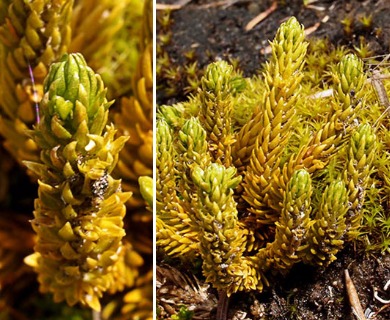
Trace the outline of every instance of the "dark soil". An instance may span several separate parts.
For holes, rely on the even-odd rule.
[[[334,320],[338,319],[351,320],[357,319],[351,311],[345,285],[344,269],[348,269],[353,282],[356,288],[363,310],[369,309],[373,312],[379,312],[375,319],[379,320],[390,319],[390,307],[383,304],[374,298],[374,287],[379,292],[379,296],[387,300],[390,298],[390,293],[383,292],[383,287],[390,278],[390,256],[379,256],[359,254],[361,249],[355,251],[351,244],[339,255],[337,260],[326,269],[313,268],[301,264],[296,266],[286,278],[278,278],[273,284],[271,288],[261,294],[255,293],[248,300],[248,295],[232,300],[231,307],[233,313],[246,304],[248,314],[247,319],[297,319],[318,320],[323,319]],[[254,315],[253,306],[257,306],[257,312],[263,315],[263,318]]]
[[[230,5],[205,7],[218,1],[194,0],[172,13],[173,22],[171,26],[172,38],[170,45],[165,48],[173,62],[179,65],[186,62],[184,56],[191,48],[195,50],[198,63],[201,68],[218,58],[227,60],[238,59],[240,68],[247,77],[257,73],[261,64],[267,57],[265,53],[269,40],[273,39],[277,29],[282,22],[294,15],[307,29],[319,23],[318,28],[308,37],[327,37],[333,45],[342,45],[352,48],[358,45],[362,35],[376,55],[389,54],[390,38],[390,0],[369,1],[336,1],[324,0],[311,3],[318,8],[304,7],[303,0],[285,1],[285,5],[279,3],[278,8],[263,21],[249,31],[244,30],[245,25],[256,16],[271,6],[272,1],[230,1]],[[344,269],[348,269],[357,291],[363,310],[369,309],[377,313],[375,319],[380,320],[390,319],[390,304],[385,305],[374,298],[374,288],[378,289],[380,297],[390,300],[390,287],[384,292],[383,287],[390,278],[390,255],[377,253],[366,254],[364,248],[355,248],[351,244],[339,254],[337,260],[326,269],[312,268],[298,264],[286,278],[275,277],[270,289],[262,293],[238,293],[230,299],[229,319],[339,319],[352,320],[357,318],[352,314],[345,287]],[[159,91],[158,96],[158,104],[170,103],[184,98],[180,92],[175,96],[168,97]],[[372,25],[364,27],[360,18],[372,15]],[[346,29],[341,21],[347,18],[352,22],[351,30]],[[158,0],[157,3],[173,4],[180,0]],[[210,319],[215,319],[215,313],[211,312]],[[159,83],[160,87],[165,84]]]
[[[390,0],[367,0],[363,1],[353,0],[345,1],[319,0],[312,3],[312,7],[305,7],[302,0],[280,1],[277,9],[264,20],[249,31],[245,31],[245,26],[255,17],[266,10],[272,5],[272,1],[250,0],[227,0],[223,1],[199,0],[193,0],[180,9],[172,12],[173,23],[171,29],[173,36],[169,46],[165,47],[173,64],[182,65],[186,62],[186,53],[193,50],[200,69],[217,59],[238,60],[240,68],[246,77],[258,73],[262,63],[267,60],[267,48],[281,23],[293,15],[308,29],[312,27],[317,27],[315,31],[309,34],[308,38],[328,38],[333,45],[342,45],[352,48],[359,45],[362,35],[369,44],[370,49],[377,55],[389,54],[390,40]],[[182,92],[178,91],[176,97],[165,97],[162,91],[157,90],[158,104],[170,103],[183,98]],[[362,18],[372,16],[372,23],[366,27],[361,22]],[[158,0],[157,3],[168,4],[183,2],[183,0]],[[347,29],[342,22],[345,18],[351,21],[351,29]],[[230,3],[225,5],[216,5],[221,2]],[[157,79],[159,87],[163,84]],[[161,29],[157,24],[157,33]]]

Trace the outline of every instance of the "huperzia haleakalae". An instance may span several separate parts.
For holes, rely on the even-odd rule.
[[[4,1],[1,8],[0,23],[0,102],[2,113],[0,119],[0,131],[6,140],[4,144],[6,148],[19,163],[25,160],[37,160],[39,155],[38,147],[25,133],[36,122],[37,114],[36,105],[42,97],[42,84],[51,63],[57,60],[66,52],[71,39],[70,21],[73,4],[73,0],[63,0],[54,2],[47,0],[28,1],[16,0],[14,1]]]
[[[5,107],[1,99],[0,107],[10,109],[8,113],[2,110],[2,119],[7,125],[3,127],[6,147],[18,161],[29,160],[40,162],[40,148],[27,133],[37,121],[38,102],[43,97],[43,81],[52,63],[59,60],[63,53],[77,51],[81,52],[87,61],[103,78],[108,89],[108,97],[120,103],[120,97],[131,94],[131,79],[136,68],[140,44],[150,38],[142,27],[144,0],[117,1],[82,0],[74,1],[44,1],[40,0],[26,1],[11,0],[0,3],[1,36],[0,41],[1,49],[0,56],[1,64],[7,67],[0,70],[1,81],[0,96],[5,97]],[[119,280],[106,291],[109,293],[122,292],[104,299],[102,316],[110,318],[137,317],[145,319],[150,318],[152,313],[151,278],[150,265],[145,265],[144,256],[148,256],[151,250],[151,221],[134,221],[130,219],[125,224],[126,238],[121,249],[120,263],[116,264],[112,274]],[[0,281],[3,291],[0,303],[7,308],[0,310],[0,316],[11,314],[19,291],[26,286],[33,285],[30,280],[34,280],[30,267],[22,264],[23,256],[30,253],[36,239],[24,222],[32,218],[28,214],[16,215],[3,213],[1,219],[1,238],[12,236],[18,229],[24,235],[17,241],[11,242],[12,249],[6,240],[1,244]],[[137,195],[137,209],[133,212],[142,211],[145,204],[140,198],[138,190],[134,186],[133,190]],[[150,201],[150,180],[143,184],[143,193]],[[145,5],[145,16],[150,24],[152,15],[150,5]],[[33,292],[23,304],[31,303]],[[5,204],[17,194],[5,197]],[[129,131],[121,132],[116,136],[128,135]],[[128,127],[132,129],[139,123],[133,122]],[[122,174],[118,173],[114,179],[122,178]],[[21,264],[20,268],[11,269],[17,264]],[[37,40],[41,41],[41,46],[37,46]],[[14,178],[6,177],[11,183]],[[30,172],[34,182],[36,177]],[[12,281],[17,282],[18,286],[13,285]],[[7,160],[1,163],[7,166]],[[17,167],[11,163],[12,169]],[[143,65],[141,60],[139,68]]]
[[[130,91],[130,86],[125,83],[134,71],[138,55],[138,44],[140,36],[143,0],[131,0],[132,13],[125,10],[126,5],[130,7],[126,1],[108,1],[86,0],[82,1],[64,0],[54,2],[47,0],[36,0],[30,1],[14,0],[3,2],[0,15],[0,64],[2,72],[0,74],[0,106],[2,111],[0,131],[6,140],[4,144],[9,152],[20,162],[24,160],[37,160],[39,153],[38,147],[25,135],[25,131],[31,128],[36,121],[37,113],[36,106],[42,97],[42,87],[43,81],[47,74],[50,64],[56,61],[66,52],[81,52],[91,67],[98,72],[103,74],[109,89],[110,97],[118,97]],[[131,19],[133,23],[132,28],[124,27],[126,19]],[[125,37],[130,32],[134,33],[132,37]],[[133,36],[138,33],[137,37]]]
[[[114,138],[115,130],[112,125],[106,125],[110,103],[106,98],[106,90],[100,77],[89,68],[80,54],[65,55],[61,61],[52,65],[44,84],[44,94],[40,107],[40,121],[30,135],[41,149],[41,162],[25,162],[32,172],[38,173],[39,179],[38,197],[35,201],[34,217],[32,225],[38,236],[34,254],[26,258],[27,263],[34,267],[38,273],[41,291],[53,293],[55,302],[66,300],[70,306],[78,302],[100,311],[99,299],[105,291],[121,286],[126,279],[120,264],[124,263],[125,250],[121,241],[124,235],[123,220],[126,211],[124,203],[132,195],[121,191],[120,181],[112,178],[111,173],[117,162],[119,153],[128,137]]]
[[[39,157],[39,148],[33,140],[25,133],[37,122],[37,104],[42,96],[43,81],[51,63],[57,60],[66,52],[71,37],[69,25],[73,0],[56,1],[53,6],[51,1],[44,1],[40,0],[32,1],[9,0],[0,2],[0,132],[3,137],[1,142],[10,155],[5,154],[5,150],[1,150],[2,165],[7,163],[14,169],[8,172],[8,177],[2,177],[2,185],[11,187],[15,179],[17,167],[14,163],[15,159],[20,165],[23,160],[38,161]],[[31,286],[32,282],[31,269],[22,263],[23,257],[30,253],[35,241],[35,237],[27,221],[31,218],[31,211],[24,215],[19,210],[15,211],[11,208],[7,208],[7,204],[12,203],[14,198],[19,198],[18,203],[25,201],[26,194],[13,192],[9,189],[6,194],[1,211],[2,238],[13,237],[16,231],[21,234],[8,245],[8,241],[2,241],[0,248],[2,252],[0,266],[0,284],[2,288],[1,303],[5,307],[0,311],[1,317],[12,313],[13,303],[24,286]]]
[[[169,256],[192,261],[201,258],[203,275],[220,293],[220,300],[238,291],[262,290],[268,285],[271,274],[279,273],[286,274],[293,265],[301,262],[325,267],[334,260],[346,241],[354,240],[360,235],[367,193],[377,182],[378,176],[375,171],[382,172],[374,158],[375,153],[383,148],[381,132],[373,115],[379,116],[384,109],[373,100],[372,89],[367,84],[362,61],[352,54],[345,54],[339,63],[330,66],[324,89],[332,89],[332,95],[321,98],[314,93],[321,90],[305,68],[305,62],[309,57],[303,28],[294,17],[281,25],[271,45],[272,55],[260,78],[244,79],[223,60],[208,66],[197,93],[187,101],[170,106],[164,105],[159,108],[157,127],[157,181],[156,185],[157,217],[157,244]],[[219,310],[219,320],[226,316],[223,310]],[[373,110],[367,111],[368,103]]]

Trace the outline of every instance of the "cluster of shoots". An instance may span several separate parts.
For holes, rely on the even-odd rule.
[[[379,227],[379,217],[386,218],[389,179],[388,118],[386,107],[378,101],[362,60],[342,50],[334,51],[340,59],[313,69],[315,61],[325,60],[314,50],[309,50],[303,28],[294,17],[281,25],[272,43],[272,56],[265,66],[261,77],[244,78],[228,63],[221,61],[208,65],[197,92],[185,102],[159,106],[157,126],[157,194],[157,245],[170,257],[175,257],[188,261],[202,261],[202,271],[206,281],[219,291],[221,299],[239,291],[262,290],[269,285],[273,274],[286,274],[297,262],[325,267],[337,258],[337,254],[347,242],[359,239],[376,243],[384,252],[389,248],[382,242],[389,235],[384,225]],[[375,220],[378,228],[367,227],[367,219]],[[226,316],[223,310],[219,310],[220,320]]]

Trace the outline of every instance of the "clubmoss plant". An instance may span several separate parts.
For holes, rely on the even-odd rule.
[[[22,165],[19,169],[12,161],[12,175],[9,170],[7,158],[1,156],[2,174],[9,172],[0,189],[1,221],[6,221],[5,225],[16,226],[19,218],[24,221],[33,220],[33,199],[36,195],[33,185],[39,179],[39,197],[36,201],[34,227],[39,235],[24,244],[25,248],[7,247],[7,241],[0,245],[0,284],[3,293],[0,298],[0,318],[13,317],[14,309],[32,310],[58,317],[62,307],[80,302],[81,306],[72,308],[76,315],[83,307],[99,309],[99,301],[102,305],[101,316],[111,319],[141,318],[149,320],[152,316],[151,254],[152,250],[151,214],[140,194],[139,185],[148,201],[152,201],[150,180],[143,178],[146,182],[138,184],[139,171],[128,180],[128,172],[111,173],[119,157],[128,165],[127,153],[117,154],[131,133],[132,144],[142,149],[136,156],[137,168],[147,168],[145,175],[151,176],[152,142],[152,43],[152,1],[137,0],[121,1],[79,0],[41,1],[6,0],[0,2],[0,109],[1,132],[7,150]],[[124,95],[127,101],[135,99],[141,116],[122,127],[105,126],[106,121],[113,121],[115,116],[107,101],[115,98],[117,105],[112,107],[117,113]],[[35,246],[37,252],[26,260],[38,271],[41,291],[49,293],[51,306],[38,302],[44,295],[37,295],[33,269],[25,264],[13,269]],[[79,51],[84,56],[71,55],[70,68],[66,70],[56,65],[58,72],[47,80],[47,88],[43,83],[51,65],[58,62],[62,54]],[[22,161],[26,161],[31,182],[23,184],[21,199],[19,193],[8,189],[25,178],[23,172],[26,168]],[[120,186],[122,177],[126,180],[122,193]],[[62,81],[55,78],[64,74],[68,79]],[[23,206],[23,212],[15,202],[16,197]],[[64,204],[68,206],[64,217],[62,210]],[[23,307],[18,304],[23,293]],[[107,89],[102,88],[101,76]],[[85,67],[85,61],[94,71]],[[125,199],[129,207],[122,206]],[[40,317],[30,313],[27,317]],[[95,79],[95,72],[101,75]]]
[[[31,129],[37,120],[37,113],[36,106],[42,97],[42,87],[43,81],[47,74],[50,64],[57,60],[66,52],[71,39],[70,19],[72,10],[73,0],[65,0],[57,1],[54,5],[52,1],[44,0],[26,1],[19,0],[15,1],[5,1],[0,21],[0,104],[2,112],[0,119],[0,131],[6,140],[4,144],[6,148],[20,164],[24,160],[38,160],[39,152],[37,145],[26,135],[26,130]]]
[[[353,241],[361,237],[368,191],[379,181],[376,171],[382,172],[374,157],[378,150],[383,150],[383,135],[373,117],[384,112],[373,97],[372,89],[368,84],[362,61],[352,54],[344,54],[339,62],[330,64],[327,69],[311,71],[312,64],[305,66],[306,59],[313,59],[313,52],[308,55],[303,28],[294,17],[281,25],[271,45],[273,54],[265,67],[261,78],[241,79],[225,61],[209,64],[197,93],[186,102],[160,107],[157,124],[157,194],[157,244],[169,256],[193,261],[200,256],[204,278],[220,292],[220,307],[224,298],[238,291],[263,290],[269,283],[271,275],[278,273],[286,274],[294,264],[301,262],[325,267],[335,260],[346,241]],[[326,78],[325,89],[331,89],[331,95],[317,96],[322,77]],[[219,310],[217,318],[226,318],[226,311]],[[337,57],[343,50],[334,53]]]
[[[44,96],[40,105],[41,120],[30,134],[41,150],[41,163],[31,162],[25,163],[31,170],[39,175],[39,197],[35,202],[34,218],[32,225],[38,236],[34,254],[26,259],[27,263],[34,267],[37,272],[42,292],[53,292],[55,302],[66,300],[70,306],[78,302],[100,311],[99,299],[104,291],[120,285],[123,275],[119,266],[123,261],[124,250],[121,240],[125,233],[123,226],[123,218],[126,212],[124,203],[132,194],[121,192],[120,181],[112,178],[111,173],[117,161],[119,152],[128,138],[120,137],[114,140],[115,130],[113,126],[106,126],[110,102],[105,98],[106,90],[100,77],[89,68],[80,54],[65,55],[61,61],[52,65],[44,84]]]
[[[2,111],[0,132],[6,139],[4,144],[6,148],[20,164],[24,160],[32,160],[36,161],[39,157],[39,150],[33,141],[26,136],[26,130],[32,129],[32,125],[36,123],[38,114],[37,107],[43,95],[42,86],[50,65],[61,57],[65,52],[81,52],[91,67],[103,74],[109,88],[111,98],[130,92],[130,85],[125,83],[124,79],[134,72],[138,55],[137,42],[126,43],[126,56],[130,60],[124,62],[117,52],[123,44],[123,31],[119,36],[119,31],[124,25],[125,18],[131,19],[134,23],[131,29],[134,34],[139,33],[142,14],[143,0],[132,1],[132,16],[125,10],[126,2],[122,1],[104,1],[88,0],[78,1],[74,4],[74,0],[63,0],[53,3],[47,0],[40,0],[28,1],[16,0],[12,1],[4,1],[0,18],[0,66],[2,71],[0,75],[0,106]],[[131,39],[141,39],[139,35]],[[106,67],[110,64],[111,68]]]

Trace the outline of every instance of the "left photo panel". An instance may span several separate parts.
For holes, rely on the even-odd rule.
[[[78,320],[153,319],[153,88],[153,0],[1,0],[0,5],[0,319],[67,319]]]

